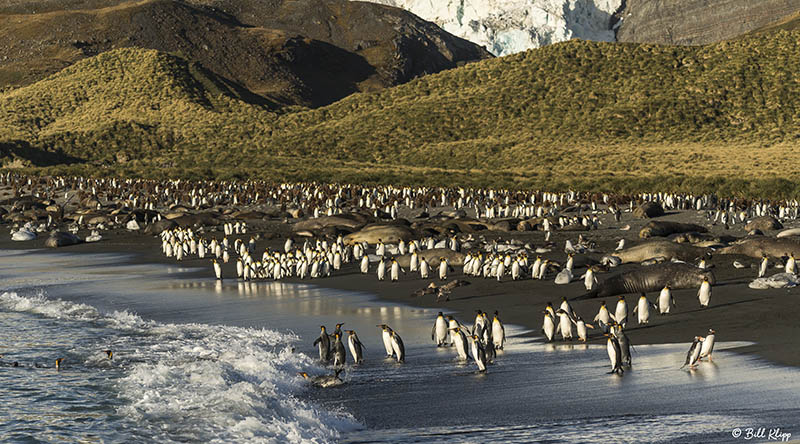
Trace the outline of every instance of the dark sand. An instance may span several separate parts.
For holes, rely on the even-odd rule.
[[[746,286],[758,274],[755,268],[735,269],[731,263],[737,259],[747,265],[759,262],[753,258],[717,255],[711,259],[717,279],[709,309],[701,309],[696,296],[696,289],[672,290],[677,306],[670,315],[661,316],[651,310],[650,324],[639,327],[632,312],[639,295],[627,295],[630,321],[626,330],[633,344],[684,343],[688,346],[695,335],[704,335],[711,327],[717,331],[717,341],[746,341],[756,343],[735,350],[742,353],[753,353],[775,363],[794,366],[800,365],[800,324],[797,320],[800,303],[800,289],[753,290]],[[402,275],[400,282],[377,281],[372,263],[370,275],[361,275],[355,264],[349,264],[329,278],[308,280],[303,282],[322,287],[371,293],[383,300],[427,308],[437,308],[452,313],[462,322],[471,325],[477,308],[491,313],[498,309],[503,322],[521,325],[531,329],[531,335],[541,337],[542,311],[549,300],[557,307],[563,296],[570,298],[584,293],[582,280],[568,285],[554,285],[552,273],[546,280],[534,281],[528,278],[518,281],[463,277],[459,266],[447,278],[468,280],[472,285],[455,288],[449,301],[435,302],[435,296],[415,297],[411,293],[439,279],[422,280],[415,274]],[[72,253],[129,253],[131,263],[156,263],[175,264],[174,259],[160,255],[160,240],[155,236],[118,230],[103,232],[103,240],[97,243],[75,245],[56,250]],[[619,238],[626,237],[629,247],[637,241],[638,231],[647,221],[631,219],[630,213],[624,213],[622,223],[614,223],[609,216],[603,216],[604,225],[598,230],[583,232],[584,236],[596,241],[601,252],[612,251]],[[248,240],[252,235],[261,234],[257,247],[260,252],[267,246],[274,248],[282,245],[290,230],[283,222],[259,222],[257,227],[251,224],[249,234],[232,236]],[[571,302],[577,313],[589,322],[596,314],[601,300],[605,300],[612,312],[618,299],[614,297]],[[552,251],[542,256],[562,262],[566,256],[563,252],[564,241],[569,238],[574,242],[579,234],[574,232],[555,232],[551,240],[555,243]],[[517,239],[539,246],[544,244],[542,232],[511,233],[485,232],[486,238]],[[0,249],[43,249],[44,237],[31,242],[12,242],[6,231],[0,241]],[[209,259],[194,259],[183,260],[182,265],[208,270],[196,272],[196,278],[214,278]],[[708,224],[697,212],[671,213],[659,219]],[[716,234],[729,234],[741,237],[746,234],[741,227],[728,230],[715,225],[710,229]],[[234,260],[223,266],[224,276],[235,278]],[[626,265],[613,269],[611,273],[632,269],[640,265]],[[222,232],[206,232],[204,236],[222,238]],[[631,225],[630,231],[620,231],[619,226]],[[593,340],[599,342],[602,338],[595,330]],[[647,294],[651,301],[655,301],[657,294]],[[772,268],[767,275],[783,271]],[[585,270],[576,268],[576,277]],[[601,273],[597,278],[601,281],[606,277]],[[285,282],[300,282],[297,278]]]

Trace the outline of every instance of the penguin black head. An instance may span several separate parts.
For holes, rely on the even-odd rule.
[[[443,316],[443,313],[440,311],[437,316]]]
[[[603,307],[607,304],[606,303],[605,301],[601,301],[601,307]]]
[[[113,358],[113,354],[112,350],[105,350],[104,352],[107,356],[109,360],[112,360]]]
[[[309,377],[309,375],[305,372],[298,372],[297,374],[305,379],[308,379]]]
[[[708,334],[709,335],[711,335],[715,334],[715,330],[711,329],[709,329]]]
[[[64,362],[64,358],[57,358],[55,362],[55,366],[56,370],[60,370],[60,369],[62,365],[63,360]]]
[[[336,326],[337,329],[341,328],[342,325],[344,325],[344,323],[337,323]]]

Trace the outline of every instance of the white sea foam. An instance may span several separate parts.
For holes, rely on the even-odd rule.
[[[103,313],[88,305],[46,298],[42,293],[30,297],[11,292],[0,294],[0,310],[31,313],[61,320],[90,323],[108,334],[101,341],[115,351],[114,364],[126,369],[114,385],[122,402],[117,411],[125,420],[124,432],[130,434],[131,438],[159,442],[203,441],[208,442],[322,443],[336,441],[340,432],[361,428],[347,413],[324,410],[299,397],[308,386],[295,374],[316,367],[312,359],[302,353],[295,353],[292,344],[298,340],[296,336],[271,330],[200,324],[164,324],[147,320],[128,312]]]

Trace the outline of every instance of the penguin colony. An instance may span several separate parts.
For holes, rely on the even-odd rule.
[[[628,213],[670,210],[695,211],[702,215],[706,224],[728,228],[744,226],[753,236],[798,220],[800,204],[797,200],[769,201],[719,198],[713,195],[650,193],[623,196],[595,193],[494,190],[481,189],[273,183],[261,181],[200,181],[65,177],[32,177],[7,173],[0,175],[0,185],[12,191],[13,196],[0,201],[0,218],[11,227],[12,240],[27,241],[49,232],[66,244],[101,240],[106,231],[122,229],[160,236],[162,253],[178,262],[192,258],[207,259],[216,279],[265,280],[326,278],[348,268],[389,283],[417,275],[423,279],[437,279],[445,285],[430,284],[419,291],[446,300],[462,281],[450,279],[457,270],[466,277],[498,281],[534,279],[553,280],[557,286],[580,280],[587,292],[603,284],[602,274],[622,264],[620,256],[630,248],[624,237],[600,260],[591,259],[600,250],[589,234],[603,223],[600,216],[610,215],[616,224]],[[622,314],[619,302],[614,312],[588,323],[570,308],[546,311],[542,330],[546,338],[589,340],[591,335],[608,335],[609,353],[614,350],[625,363],[625,328],[629,323],[627,301]],[[712,269],[711,254],[716,249],[737,245],[740,239],[697,232],[681,233],[672,240],[705,250],[691,261],[700,269]],[[637,325],[653,322],[652,311],[668,316],[675,308],[671,287],[663,287],[654,303],[643,296],[631,307]],[[753,276],[765,277],[771,267],[792,275],[798,273],[795,258],[800,250],[772,250],[761,253]],[[292,233],[280,239],[281,246],[264,247],[262,234],[252,228],[252,222],[268,220],[292,223]],[[465,353],[486,356],[489,342],[474,331],[465,332],[459,327],[448,327],[448,336],[466,337]],[[480,232],[536,231],[545,233],[542,245],[488,238]],[[348,239],[374,225],[403,228],[400,238]],[[696,289],[699,308],[713,306],[712,284],[706,280]],[[551,241],[552,232],[579,234],[563,242],[567,260],[555,260],[554,255],[562,250]],[[680,259],[661,255],[641,259],[641,266]],[[778,239],[788,240],[800,234],[797,228],[779,233]],[[461,254],[430,257],[423,253],[433,249]],[[711,335],[695,340],[702,350]],[[395,331],[397,346],[402,351],[402,341]],[[749,267],[735,260],[734,268]],[[435,215],[431,209],[445,207]],[[392,356],[399,355],[392,344]]]

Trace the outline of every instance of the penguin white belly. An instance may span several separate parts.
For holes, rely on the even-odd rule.
[[[570,319],[567,314],[559,315],[560,319],[560,329],[563,339],[572,339],[572,324]]]
[[[547,336],[548,341],[552,341],[555,334],[555,324],[550,316],[545,315],[543,323],[543,328],[546,338]]]

